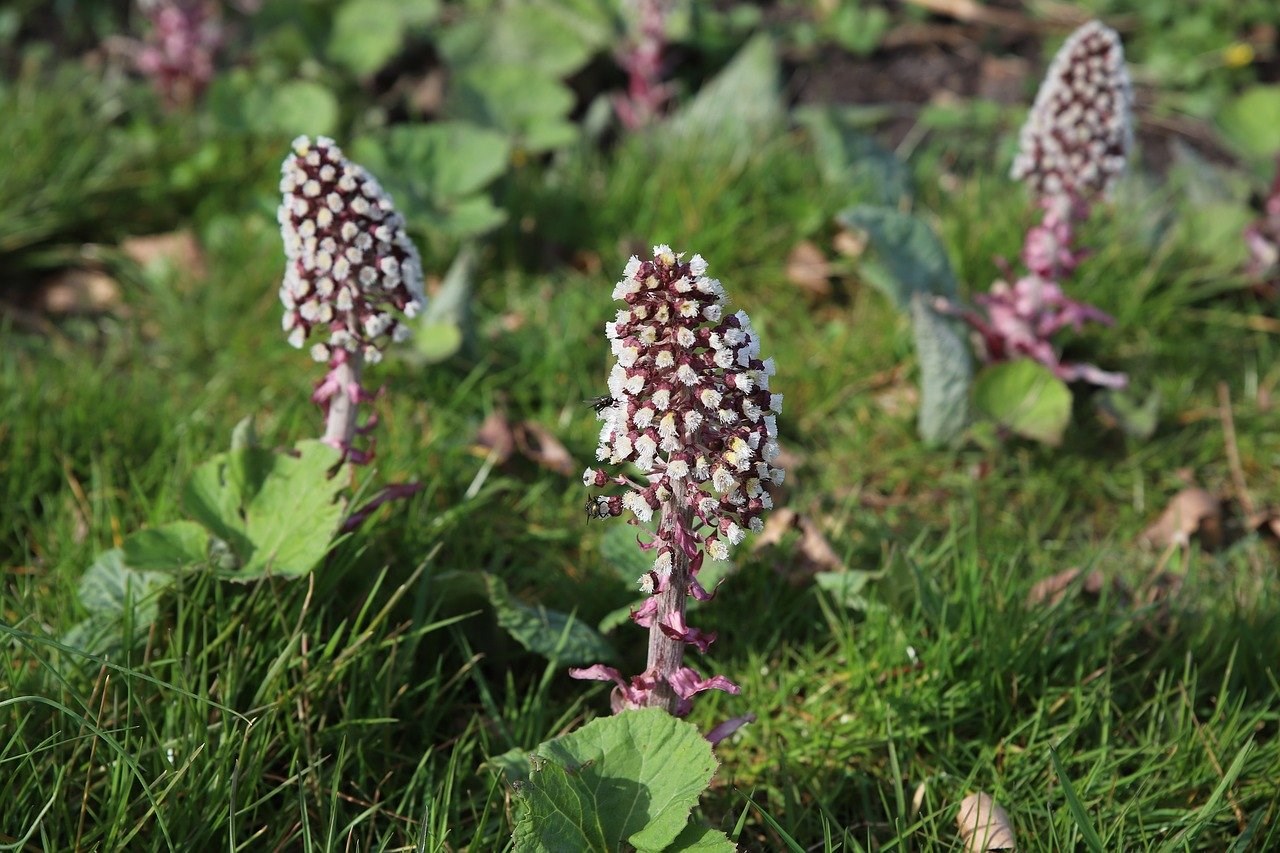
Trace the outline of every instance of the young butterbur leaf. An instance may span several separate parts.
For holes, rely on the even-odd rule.
[[[726,159],[731,161],[747,155],[757,143],[780,125],[785,115],[779,87],[779,67],[773,44],[766,35],[752,38],[718,75],[701,88],[696,96],[656,131],[661,142],[682,147],[697,144],[702,157],[713,160]]]
[[[77,595],[81,604],[89,613],[89,617],[74,625],[60,640],[65,645],[101,655],[109,655],[118,651],[135,647],[145,636],[158,614],[158,598],[174,582],[174,575],[166,572],[140,571],[128,566],[124,549],[112,549],[101,553],[81,578]]]
[[[527,650],[563,664],[581,664],[603,659],[613,661],[616,653],[606,640],[588,625],[571,615],[539,605],[526,604],[511,593],[505,582],[494,574],[476,571],[449,571],[434,577],[435,595],[453,608],[473,606],[479,599],[491,607],[498,626]]]
[[[956,283],[946,251],[931,228],[917,217],[891,208],[868,205],[859,205],[837,214],[837,221],[844,226],[864,232],[874,256],[864,257],[862,272],[869,282],[887,295],[900,310],[907,310],[914,295],[918,293],[954,299],[956,295]]]
[[[416,352],[426,364],[438,363],[456,354],[464,345],[469,333],[470,298],[476,263],[476,252],[471,244],[462,247],[448,271],[440,287],[417,322],[414,331],[413,341]]]
[[[296,456],[257,448],[246,448],[220,454],[198,468],[184,490],[183,503],[188,512],[230,548],[240,567],[229,577],[248,581],[268,574],[294,576],[306,574],[318,565],[330,548],[345,515],[345,502],[339,498],[346,485],[345,467],[329,475],[341,459],[341,452],[317,440],[298,443]]]
[[[919,293],[912,297],[911,308],[916,351],[921,373],[921,406],[918,418],[918,428],[925,441],[931,444],[946,444],[958,438],[970,420],[969,388],[972,382],[972,363],[969,349],[954,319],[939,314],[925,295]]]
[[[1070,420],[1072,400],[1070,389],[1046,367],[1028,358],[991,365],[980,372],[974,384],[973,395],[976,409],[1013,433],[1053,446],[1058,445]]]
[[[501,578],[486,572],[483,577],[488,598],[493,607],[499,625],[525,648],[548,659],[567,664],[586,664],[601,660],[614,660],[615,654],[608,642],[588,625],[572,616],[543,606],[526,604],[513,596]]]
[[[199,524],[189,521],[177,521],[158,527],[141,530],[128,537],[123,544],[124,563],[133,571],[172,572],[195,565],[207,563],[209,558],[209,532]]]
[[[514,835],[515,850],[527,853],[563,850],[613,852],[628,844],[642,853],[672,849],[688,825],[691,810],[709,784],[717,765],[712,749],[697,728],[658,709],[629,710],[610,717],[597,719],[576,731],[536,748],[528,778],[517,790],[517,820]],[[695,830],[687,840],[709,845],[715,834]],[[693,849],[732,849],[707,845]]]

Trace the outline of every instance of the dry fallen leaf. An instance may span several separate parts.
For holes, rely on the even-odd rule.
[[[478,430],[475,441],[476,446],[487,452],[492,453],[497,464],[503,464],[511,457],[515,448],[515,437],[511,426],[503,412],[495,410],[487,417]]]
[[[1220,500],[1200,487],[1187,487],[1175,495],[1159,518],[1140,535],[1140,541],[1154,547],[1161,548],[1173,545],[1186,546],[1193,535],[1198,535],[1205,547],[1212,549],[1220,543],[1222,535],[1222,514]]]
[[[815,297],[824,298],[831,296],[832,289],[829,277],[831,273],[830,264],[820,248],[810,241],[802,241],[795,246],[788,255],[786,266],[786,274],[789,281]]]
[[[967,796],[961,803],[956,819],[961,836],[965,843],[964,849],[970,853],[985,851],[1015,849],[1015,836],[1009,816],[988,794],[981,792]]]
[[[34,303],[35,310],[54,315],[106,313],[120,308],[121,288],[117,281],[100,270],[72,268],[63,270],[44,280],[35,294]]]
[[[582,469],[555,435],[544,426],[532,421],[524,421],[515,428],[515,442],[523,456],[544,468],[567,477],[581,476]]]
[[[844,229],[836,233],[833,239],[833,247],[840,255],[855,260],[861,257],[866,249],[868,238],[865,232],[854,230]]]
[[[827,571],[842,571],[844,567],[838,556],[823,535],[816,522],[788,508],[780,508],[771,514],[755,543],[754,550],[779,545],[790,530],[799,531],[801,535],[792,560],[778,566],[778,571],[790,582],[797,585],[806,582],[816,573]]]
[[[1094,569],[1085,574],[1079,568],[1071,568],[1055,574],[1036,583],[1028,593],[1026,601],[1028,606],[1057,606],[1077,584],[1081,595],[1091,601],[1096,601],[1108,585],[1107,578],[1100,570]],[[1128,589],[1119,578],[1112,578],[1110,584],[1112,594],[1122,601],[1128,601]]]
[[[204,253],[192,232],[188,230],[180,230],[169,233],[130,237],[123,240],[120,245],[122,252],[145,269],[165,264],[175,271],[183,271],[182,279],[186,281],[197,280],[206,277],[207,267]]]

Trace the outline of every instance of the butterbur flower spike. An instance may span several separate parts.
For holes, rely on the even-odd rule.
[[[590,506],[593,518],[629,515],[632,524],[646,525],[657,517],[657,535],[642,546],[656,557],[652,568],[638,582],[649,598],[631,619],[650,630],[648,665],[643,674],[625,680],[616,669],[600,665],[570,671],[574,677],[615,682],[612,708],[661,707],[680,717],[690,712],[694,694],[713,688],[737,694],[739,688],[720,674],[706,678],[683,663],[684,646],[692,644],[704,652],[716,636],[687,625],[685,611],[688,595],[709,598],[696,579],[705,557],[723,561],[748,532],[763,530],[763,515],[773,504],[765,485],[782,483],[776,421],[783,399],[769,390],[774,360],[761,358],[758,338],[745,311],[726,316],[726,292],[719,281],[706,275],[707,263],[697,254],[687,261],[664,245],[654,247],[652,260],[630,259],[613,296],[626,304],[605,328],[616,362],[608,378],[609,402],[598,410],[602,426],[596,458],[609,466],[632,466],[644,475],[640,481],[599,468],[586,469],[583,483],[589,488],[621,487],[621,494],[596,495]]]
[[[223,30],[216,13],[217,5],[203,0],[146,0],[138,4],[152,25],[146,41],[137,47],[134,59],[137,69],[150,78],[168,106],[188,105],[200,96],[213,77],[215,55],[223,40]]]
[[[1012,167],[1012,178],[1027,182],[1042,211],[1042,221],[1027,231],[1020,257],[1028,272],[1010,283],[997,281],[988,293],[975,297],[979,311],[941,304],[940,309],[960,316],[980,337],[983,361],[998,362],[1027,356],[1051,369],[1061,379],[1120,389],[1128,383],[1125,374],[1104,371],[1091,364],[1064,363],[1050,338],[1066,326],[1080,331],[1085,322],[1113,323],[1112,318],[1095,307],[1069,298],[1061,287],[1087,254],[1074,247],[1075,225],[1087,219],[1093,202],[1108,195],[1124,171],[1133,139],[1131,122],[1132,92],[1118,35],[1095,20],[1076,29],[1056,54],[1021,133],[1020,148]]]
[[[332,139],[299,137],[282,167],[281,202],[278,212],[287,262],[280,295],[284,308],[282,325],[290,343],[299,349],[311,340],[311,357],[330,366],[328,374],[317,384],[313,399],[326,410],[325,441],[344,451],[354,462],[367,461],[369,455],[353,449],[358,405],[372,398],[360,383],[363,365],[379,361],[389,343],[407,338],[411,332],[401,317],[413,318],[425,305],[421,260],[389,195],[362,167],[347,160]]]
[[[1020,145],[1011,172],[1013,179],[1026,182],[1038,198],[1070,207],[1077,201],[1091,201],[1096,195],[1108,195],[1123,173],[1133,141],[1131,117],[1133,96],[1121,42],[1116,32],[1097,21],[1090,21],[1074,31],[1055,55],[1020,134]]]

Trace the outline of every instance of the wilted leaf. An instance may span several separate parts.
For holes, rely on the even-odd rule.
[[[1070,420],[1072,400],[1070,389],[1046,367],[1029,358],[990,365],[979,373],[973,387],[973,402],[977,410],[1015,434],[1054,446],[1058,445]]]
[[[245,448],[218,455],[198,468],[183,491],[183,504],[190,514],[230,547],[240,566],[231,578],[248,581],[267,574],[300,576],[312,570],[328,552],[345,514],[345,503],[338,499],[347,482],[343,469],[330,476],[331,469],[341,461],[341,452],[318,441],[299,442],[296,456],[259,448]]]
[[[786,264],[786,275],[788,280],[813,296],[824,298],[830,296],[832,288],[829,279],[831,273],[830,264],[820,248],[812,242],[805,240],[795,245],[788,256]]]
[[[499,465],[508,461],[514,452],[516,445],[514,432],[504,412],[495,409],[486,418],[478,430],[475,442],[476,446],[492,454]]]
[[[203,250],[190,230],[185,229],[163,234],[129,237],[120,242],[122,252],[146,271],[159,270],[181,275],[182,280],[203,279],[207,273],[207,263]]]
[[[819,572],[839,572],[844,570],[843,564],[815,522],[811,519],[788,508],[781,508],[773,512],[766,521],[764,529],[756,540],[753,550],[758,551],[769,546],[780,546],[788,533],[798,531],[800,535],[794,552],[790,555],[791,559],[778,566],[779,570],[788,581],[797,585],[806,582]]]
[[[576,731],[537,747],[527,781],[517,791],[517,820],[513,838],[517,852],[572,851],[611,853],[629,844],[642,853],[668,850],[687,827],[691,810],[709,784],[717,765],[712,749],[696,727],[657,709],[638,709],[595,720]],[[692,838],[700,844],[710,843],[707,834],[698,832]],[[721,850],[724,846],[699,849]]]
[[[1077,568],[1071,568],[1055,574],[1036,583],[1028,593],[1026,601],[1028,606],[1055,606],[1062,602],[1070,591],[1077,588],[1082,595],[1091,600],[1097,600],[1109,584],[1107,578],[1100,570],[1095,569],[1085,573]],[[1112,594],[1122,600],[1128,600],[1128,588],[1119,578],[1111,578],[1110,583]]]
[[[1186,546],[1193,535],[1198,535],[1205,547],[1212,549],[1220,544],[1222,535],[1222,516],[1220,500],[1200,487],[1188,487],[1177,493],[1157,520],[1141,533],[1140,541],[1158,549],[1172,545]]]
[[[956,819],[967,853],[998,850],[1014,850],[1016,846],[1012,823],[1007,812],[985,793],[981,792],[967,796],[961,803]]]
[[[517,428],[515,432],[516,443],[522,455],[541,467],[566,477],[580,477],[583,469],[572,457],[564,446],[554,434],[544,426],[533,421],[524,421]]]
[[[36,292],[33,306],[36,310],[53,315],[86,314],[99,314],[114,311],[121,307],[121,288],[116,280],[100,270],[76,268],[59,271],[42,282]]]

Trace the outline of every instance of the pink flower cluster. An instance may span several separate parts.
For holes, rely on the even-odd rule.
[[[681,717],[690,711],[692,695],[711,688],[736,693],[739,688],[723,676],[704,677],[683,664],[683,647],[689,643],[704,653],[716,636],[689,626],[684,618],[687,596],[707,601],[711,596],[696,579],[705,556],[723,561],[748,532],[763,530],[763,515],[773,504],[765,485],[782,483],[776,420],[783,398],[769,390],[773,359],[761,359],[758,338],[745,311],[725,316],[726,295],[720,281],[706,276],[707,264],[698,254],[686,262],[666,245],[654,246],[652,261],[631,257],[613,296],[627,304],[605,328],[616,361],[608,380],[610,396],[598,415],[604,421],[596,458],[613,466],[631,465],[644,476],[639,480],[590,467],[583,475],[587,487],[622,486],[622,494],[596,495],[588,505],[591,516],[603,518],[629,513],[633,524],[646,525],[658,516],[656,534],[641,546],[655,553],[654,567],[638,581],[648,598],[631,620],[651,630],[647,671],[628,680],[615,669],[601,665],[570,671],[574,677],[615,682],[613,709],[658,705]]]
[[[634,18],[632,34],[616,54],[617,62],[628,75],[627,93],[614,96],[615,110],[624,127],[634,130],[647,126],[655,120],[672,94],[671,86],[662,82],[664,52],[666,44],[666,7],[668,0],[630,0]]]
[[[1055,56],[1020,135],[1020,149],[1010,174],[1028,185],[1043,212],[1041,222],[1028,230],[1020,257],[1027,271],[1011,284],[1002,279],[975,300],[980,311],[942,306],[963,318],[979,335],[983,359],[993,363],[1027,356],[1050,368],[1061,379],[1117,388],[1127,385],[1125,374],[1104,371],[1092,365],[1063,363],[1051,337],[1067,326],[1079,331],[1087,321],[1111,324],[1114,320],[1096,307],[1067,298],[1061,283],[1071,276],[1086,253],[1074,247],[1075,225],[1088,219],[1092,203],[1109,194],[1124,170],[1133,137],[1131,123],[1132,94],[1119,36],[1094,20],[1075,30]]]
[[[293,153],[283,162],[280,189],[283,199],[278,211],[287,263],[279,295],[284,307],[282,325],[292,346],[301,348],[308,339],[317,339],[310,348],[314,360],[329,363],[330,371],[318,385],[312,399],[324,407],[328,418],[325,439],[361,462],[366,457],[352,449],[356,405],[371,398],[359,383],[362,365],[379,361],[390,342],[406,339],[411,332],[400,316],[412,318],[425,304],[421,261],[389,196],[365,169],[347,160],[332,139],[300,137],[293,142]]]
[[[1249,256],[1245,271],[1248,276],[1263,287],[1280,285],[1280,156],[1278,156],[1276,173],[1268,195],[1264,200],[1262,216],[1246,227],[1244,237]]]
[[[208,85],[214,75],[214,57],[223,40],[222,26],[214,12],[217,5],[204,0],[150,0],[139,4],[152,26],[147,38],[137,51],[134,60],[138,70],[152,80],[168,106],[188,105],[195,101]]]

